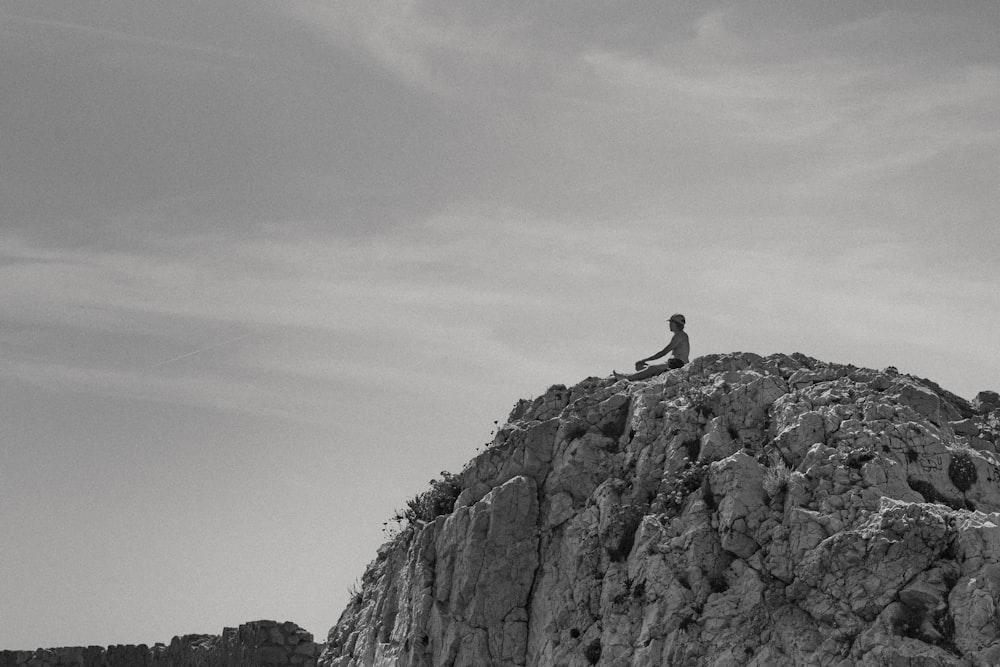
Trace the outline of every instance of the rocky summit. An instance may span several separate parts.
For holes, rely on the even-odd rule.
[[[536,400],[519,402],[492,442],[458,474],[436,481],[428,492],[411,501],[407,526],[379,550],[319,658],[321,667],[402,666],[737,666],[983,666],[1000,664],[1000,468],[1000,402],[995,392],[983,392],[970,403],[929,381],[901,373],[822,362],[805,356],[735,353],[702,357],[683,368],[640,382],[591,378],[569,388],[557,384]]]

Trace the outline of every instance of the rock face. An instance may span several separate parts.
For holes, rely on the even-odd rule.
[[[244,624],[236,628],[225,628],[222,635],[186,635],[173,638],[169,645],[127,645],[53,648],[30,651],[0,651],[0,667],[253,667],[282,666],[315,667],[323,645],[315,643],[312,635],[293,623],[262,620]]]
[[[455,477],[457,497],[452,512],[412,525],[381,549],[362,577],[362,587],[330,633],[320,666],[655,666],[910,665],[1000,665],[1000,458],[1000,413],[989,391],[970,403],[928,381],[901,374],[819,362],[804,356],[711,355],[643,382],[591,378],[571,388],[556,386],[534,401],[520,401],[492,444]]]

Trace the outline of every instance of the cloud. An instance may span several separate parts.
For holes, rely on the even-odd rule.
[[[635,269],[610,271],[620,255],[643,241],[641,232],[597,232],[514,214],[491,217],[463,210],[405,229],[361,239],[345,239],[338,235],[274,242],[250,239],[232,244],[222,256],[207,248],[184,255],[166,256],[90,249],[41,250],[22,243],[9,244],[12,257],[44,260],[16,262],[5,268],[5,328],[0,342],[6,349],[8,375],[54,389],[191,404],[312,421],[317,407],[350,387],[423,386],[456,392],[481,377],[506,378],[513,367],[533,377],[565,374],[567,361],[583,375],[594,358],[609,357],[606,344],[589,333],[593,305],[601,304],[598,319],[614,318],[616,309],[607,303],[616,291],[623,292]],[[623,302],[617,312],[624,314],[632,307]]]
[[[319,231],[352,234],[418,221],[454,206],[494,203],[565,219],[653,210],[721,219],[736,215],[789,215],[788,204],[849,218],[873,203],[862,187],[933,160],[944,152],[995,142],[990,110],[996,107],[996,62],[983,47],[986,30],[961,13],[881,12],[854,4],[836,12],[790,8],[757,12],[726,2],[686,9],[633,2],[634,11],[580,5],[557,21],[557,3],[515,9],[466,3],[410,2],[390,8],[364,3],[292,2],[252,6],[242,24],[231,26],[226,12],[204,16],[216,33],[179,29],[178,11],[138,12],[140,30],[102,28],[79,35],[98,43],[123,39],[201,49],[250,54],[261,66],[205,73],[175,65],[157,69],[142,61],[115,63],[114,77],[106,69],[108,51],[87,50],[61,86],[51,71],[9,46],[4,76],[24,94],[2,102],[7,154],[23,158],[4,167],[2,210],[25,237],[128,248],[228,231],[260,238]],[[961,59],[950,37],[971,30],[975,60]],[[55,19],[35,19],[57,50],[67,47]],[[150,32],[153,18],[164,18],[162,35]]]
[[[150,49],[168,53],[173,52],[204,57],[210,62],[222,57],[230,61],[242,62],[259,60],[254,54],[246,51],[184,41],[164,39],[151,36],[118,30],[106,29],[81,23],[19,15],[0,11],[0,32],[4,33],[10,38],[48,39],[53,32],[74,33],[89,40],[109,42],[136,48],[137,52],[148,53]]]
[[[23,223],[5,237],[32,239],[19,256],[56,262],[42,273],[23,267],[8,284],[24,321],[61,322],[67,313],[90,326],[120,331],[123,322],[168,333],[163,353],[144,356],[147,366],[262,327],[303,345],[299,352],[287,346],[271,360],[275,372],[313,377],[338,365],[353,379],[402,372],[360,338],[407,346],[433,366],[467,342],[480,360],[530,362],[541,348],[560,362],[575,363],[547,332],[555,327],[594,357],[634,345],[600,329],[617,318],[635,317],[638,307],[620,294],[664,307],[680,294],[710,310],[740,306],[727,295],[766,285],[771,306],[801,299],[805,284],[825,293],[839,278],[823,268],[834,263],[848,274],[858,268],[838,262],[875,238],[881,250],[928,264],[913,248],[935,237],[942,215],[956,214],[968,235],[934,247],[956,281],[972,280],[960,261],[971,253],[988,276],[997,265],[982,253],[999,239],[984,219],[996,204],[979,192],[988,182],[998,81],[993,63],[956,66],[924,76],[899,61],[879,68],[834,40],[875,30],[870,19],[822,21],[792,15],[819,46],[798,53],[803,30],[788,38],[734,8],[691,15],[660,40],[649,27],[631,50],[613,38],[593,45],[600,24],[541,28],[527,15],[501,14],[492,21],[432,4],[411,3],[399,17],[372,7],[289,4],[335,45],[330,52],[393,48],[420,65],[431,88],[403,87],[350,60],[295,110],[309,121],[301,128],[275,135],[296,145],[266,144],[279,169],[242,172],[166,195],[157,188],[105,218],[48,224],[48,238],[67,251],[39,254],[43,236]],[[466,95],[443,108],[435,101],[437,76],[453,67],[498,73],[523,61],[542,72],[493,94],[489,80],[451,79]],[[344,104],[343,127],[325,128],[315,109],[343,95],[342,76],[362,98]],[[193,157],[227,149],[214,138],[164,171],[169,176]],[[276,106],[236,133],[233,146],[241,147],[245,129],[272,127]],[[871,278],[912,281],[908,265],[892,262],[892,272]],[[323,347],[341,344],[353,354],[320,359]],[[49,306],[31,303],[41,284],[52,292]],[[593,336],[581,333],[593,321],[593,305],[601,309]],[[621,18],[605,27],[629,31],[631,19]],[[383,111],[374,102],[385,99],[403,106]],[[803,317],[824,319],[823,312],[806,308]],[[284,91],[302,94],[306,78]],[[747,270],[748,282],[725,267]],[[830,300],[834,316],[848,307]],[[408,25],[413,35],[393,40]]]
[[[402,215],[434,209],[454,174],[426,168],[427,163],[450,165],[459,152],[445,114],[368,67],[352,61],[266,9],[252,4],[236,23],[214,3],[200,3],[195,22],[185,10],[157,4],[119,14],[90,3],[78,3],[63,21],[47,17],[16,17],[7,23],[14,35],[0,43],[0,87],[19,94],[0,96],[0,211],[7,231],[34,242],[66,247],[147,249],[193,238],[263,235],[276,228],[293,233],[319,228],[350,234],[398,223]]]
[[[341,3],[302,0],[283,3],[279,10],[296,18],[317,35],[358,58],[375,64],[416,91],[453,99],[469,86],[489,86],[497,82],[498,75],[507,74],[502,83],[518,87],[526,80],[531,81],[531,70],[537,68],[540,49],[526,38],[525,31],[534,26],[527,14],[532,10],[508,11],[489,4],[440,3],[411,0],[390,6],[368,3]],[[543,70],[540,78],[547,78]]]

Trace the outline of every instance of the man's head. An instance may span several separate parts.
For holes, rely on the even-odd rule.
[[[674,314],[669,318],[668,322],[671,323],[676,324],[678,328],[683,329],[686,323],[685,317],[681,314]]]

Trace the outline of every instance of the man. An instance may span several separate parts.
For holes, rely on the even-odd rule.
[[[637,373],[630,375],[626,375],[613,371],[614,376],[632,381],[646,379],[672,369],[680,368],[689,361],[690,346],[688,336],[684,331],[686,320],[682,314],[674,314],[668,319],[670,330],[673,334],[671,341],[663,350],[651,356],[636,362],[635,367]],[[672,353],[672,357],[664,364],[648,366],[647,362],[661,358],[668,353]]]

